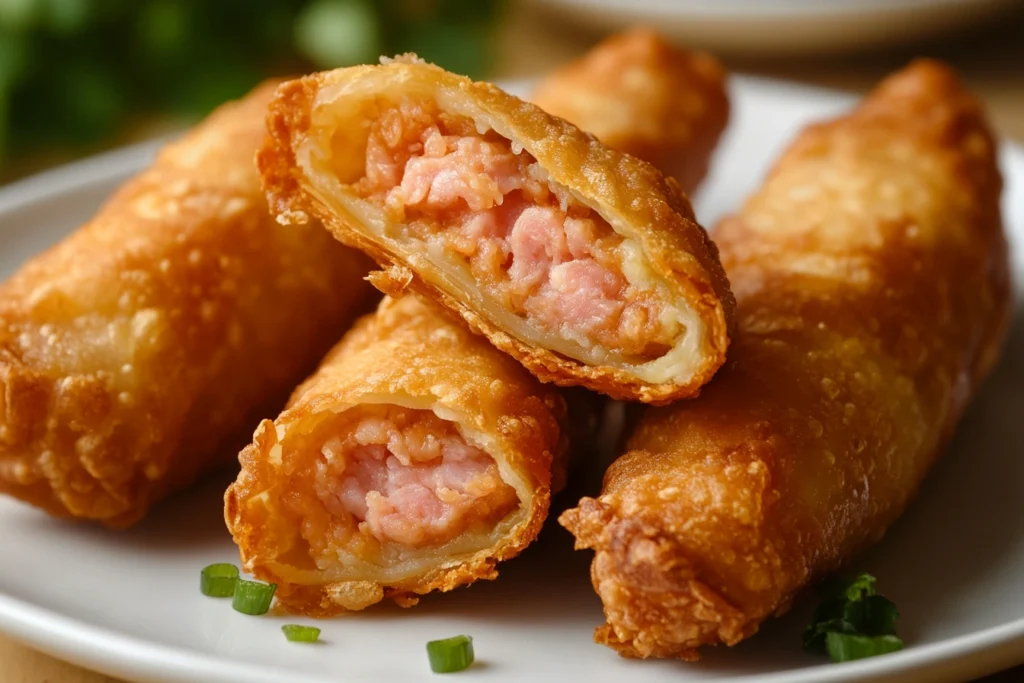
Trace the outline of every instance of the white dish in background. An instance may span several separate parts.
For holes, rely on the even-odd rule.
[[[591,641],[592,628],[601,621],[601,606],[588,581],[589,553],[572,552],[569,534],[553,523],[524,555],[501,566],[500,579],[428,598],[411,610],[385,607],[322,623],[324,642],[314,646],[287,643],[279,628],[282,623],[311,621],[283,616],[248,617],[233,611],[228,601],[203,597],[198,591],[198,571],[210,562],[237,562],[237,554],[221,521],[221,495],[230,472],[158,507],[142,525],[123,533],[60,521],[4,498],[0,505],[0,630],[44,651],[115,676],[144,681],[348,682],[385,683],[440,680],[429,672],[424,642],[465,632],[474,636],[478,664],[452,679],[462,683],[523,680],[652,683],[736,680],[801,682],[961,680],[1024,662],[1024,458],[1019,457],[1024,431],[1024,316],[1018,314],[1007,355],[969,412],[950,451],[928,479],[918,500],[882,543],[853,565],[877,574],[881,590],[895,600],[903,615],[899,628],[908,648],[897,654],[835,666],[801,651],[800,633],[812,606],[804,601],[787,617],[769,622],[759,635],[734,648],[710,650],[701,664],[625,660]],[[853,100],[833,92],[740,77],[733,80],[735,115],[714,171],[697,203],[703,221],[710,224],[752,190],[775,155],[804,123],[843,111]],[[113,187],[148,161],[155,147],[150,144],[95,158],[0,189],[0,276],[7,276],[25,257],[54,242],[88,218]],[[1024,282],[1024,150],[1007,145],[1002,152],[1006,176],[1005,217],[1013,241],[1016,282]]]
[[[556,10],[568,21],[576,21],[605,30],[613,30],[638,23],[646,23],[686,44],[706,49],[737,54],[760,54],[837,53],[908,42],[962,29],[1012,6],[1018,0],[530,0],[535,3]]]

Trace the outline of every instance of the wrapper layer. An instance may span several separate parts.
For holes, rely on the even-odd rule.
[[[877,540],[904,509],[947,440],[977,386],[998,358],[1011,310],[1007,252],[999,210],[1001,184],[993,141],[979,104],[944,65],[923,60],[888,78],[850,116],[804,130],[740,214],[723,222],[715,234],[738,299],[738,330],[727,365],[696,401],[647,411],[629,442],[628,451],[607,472],[601,497],[584,500],[560,519],[577,537],[577,546],[596,549],[592,575],[608,623],[597,630],[595,638],[628,656],[696,659],[700,645],[737,642],[754,633],[765,618],[786,609],[799,590]]]
[[[364,317],[325,359],[317,372],[296,390],[286,410],[275,421],[265,420],[257,429],[253,443],[241,452],[242,473],[226,494],[225,518],[240,551],[245,569],[260,578],[277,583],[277,599],[288,611],[320,616],[361,609],[389,597],[405,607],[415,603],[418,595],[496,577],[496,563],[517,554],[537,536],[549,508],[553,472],[560,482],[567,442],[561,426],[567,407],[561,393],[538,382],[517,363],[432,305],[412,296],[396,300],[386,298],[375,314]]]
[[[728,121],[729,113],[725,70],[711,55],[672,46],[651,29],[637,28],[611,36],[586,54],[543,79],[531,95],[531,101],[548,113],[565,119],[583,130],[596,136],[604,145],[652,163],[665,175],[675,178],[686,193],[695,190],[707,172],[712,153]]]
[[[58,515],[98,520],[112,526],[125,526],[140,518],[154,501],[227,457],[261,416],[275,409],[358,315],[372,306],[375,291],[363,282],[370,261],[337,243],[320,224],[282,228],[270,217],[253,159],[265,132],[265,111],[274,87],[268,83],[237,103],[225,105],[182,139],[164,148],[152,166],[120,188],[92,219],[65,240],[30,261],[0,287],[0,490]]]
[[[272,102],[268,125],[271,136],[257,158],[273,210],[282,220],[300,223],[318,217],[345,243],[364,250],[386,269],[372,279],[388,295],[414,290],[453,311],[496,346],[516,358],[541,380],[587,387],[617,398],[662,402],[696,394],[724,360],[732,301],[714,246],[694,220],[691,207],[675,181],[633,157],[610,150],[570,124],[485,83],[476,83],[430,65],[408,59],[317,74],[282,85]]]

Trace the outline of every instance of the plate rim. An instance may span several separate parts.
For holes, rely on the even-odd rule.
[[[124,634],[106,627],[94,625],[0,592],[0,631],[17,641],[65,661],[99,673],[136,680],[152,680],[173,683],[192,683],[199,674],[202,680],[216,683],[243,680],[253,683],[276,683],[284,677],[292,683],[376,683],[376,678],[354,677],[329,678],[279,667],[223,660],[219,657]],[[1011,667],[1024,659],[1018,644],[1024,643],[1024,616],[1017,620],[880,657],[839,664],[825,664],[769,673],[753,673],[713,679],[725,683],[844,683],[862,680],[879,680],[912,673],[925,674],[968,655],[986,655],[986,664],[970,675],[985,675]]]
[[[214,683],[241,680],[271,683],[283,678],[295,683],[369,683],[374,678],[357,678],[341,673],[342,678],[327,678],[273,666],[250,664],[134,636],[103,626],[98,626],[0,591],[0,632],[16,641],[70,663],[110,676],[180,683],[202,679]],[[716,679],[720,681],[757,681],[761,683],[838,683],[866,679],[881,680],[912,673],[934,671],[965,656],[985,657],[987,664],[971,670],[982,675],[1024,662],[1024,614],[1018,619],[881,657],[840,664],[826,664],[769,673],[752,673]],[[140,170],[154,157],[158,149],[181,133],[155,138],[88,157],[0,186],[0,215],[14,211],[50,197],[119,178]],[[831,100],[848,106],[857,96],[845,91],[767,77],[733,73],[730,78],[730,88],[771,88],[789,95]],[[1005,177],[1009,164],[1024,171],[1024,148],[1014,140],[1002,138],[999,146],[1001,170]],[[503,83],[508,90],[524,89],[532,79]]]

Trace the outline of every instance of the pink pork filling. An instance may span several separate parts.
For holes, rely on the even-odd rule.
[[[351,519],[359,532],[370,535],[381,543],[391,542],[412,548],[442,545],[467,531],[487,533],[502,519],[519,507],[516,491],[501,479],[495,461],[485,452],[465,442],[453,424],[439,418],[430,411],[405,409],[393,406],[362,407],[355,422],[346,423],[344,434],[330,437],[323,445],[317,467],[315,488],[320,501],[335,518]]]
[[[391,221],[405,224],[413,237],[440,244],[448,255],[461,255],[485,292],[544,331],[556,334],[589,350],[595,348],[649,361],[666,353],[680,333],[679,324],[662,321],[664,305],[656,290],[633,287],[622,274],[621,238],[604,219],[551,184],[535,159],[524,151],[514,152],[509,141],[492,132],[480,135],[470,120],[441,113],[421,102],[406,102],[384,113],[374,122],[367,144],[365,177],[354,186],[357,193],[384,208]]]

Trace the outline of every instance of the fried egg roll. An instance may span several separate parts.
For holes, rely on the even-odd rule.
[[[297,389],[285,411],[274,421],[265,420],[240,456],[243,471],[226,493],[225,520],[241,552],[244,568],[258,577],[278,584],[276,596],[286,610],[318,617],[363,608],[388,598],[406,607],[431,590],[446,591],[479,579],[496,578],[496,563],[517,554],[536,537],[549,509],[553,468],[560,466],[567,444],[560,423],[566,415],[566,403],[559,391],[541,384],[512,359],[469,331],[461,322],[414,295],[395,300],[386,297],[375,314],[364,317],[327,356],[316,373]]]
[[[89,222],[55,246],[27,263],[0,287],[0,490],[58,515],[97,520],[116,528],[137,521],[153,502],[217,463],[226,464],[260,417],[276,409],[357,316],[372,306],[376,292],[363,282],[370,260],[336,242],[321,225],[281,227],[270,216],[253,158],[265,132],[265,112],[274,84],[265,84],[241,101],[223,106],[181,140],[165,147],[151,166],[121,187]]]
[[[885,533],[907,504],[952,433],[969,399],[998,358],[1011,312],[1008,254],[998,205],[1001,186],[994,142],[980,105],[945,65],[921,60],[885,80],[850,116],[805,129],[739,214],[723,221],[715,235],[738,300],[738,328],[728,364],[696,401],[646,411],[628,444],[628,451],[608,471],[599,498],[586,498],[560,518],[582,547],[595,549],[592,580],[603,602],[607,624],[597,629],[595,638],[627,656],[696,659],[700,645],[733,644],[753,634],[764,619],[783,610],[806,584],[837,568]]]
[[[695,190],[707,172],[711,155],[728,121],[729,113],[725,70],[711,55],[674,47],[649,28],[637,28],[611,36],[581,57],[544,78],[531,95],[531,101],[550,114],[561,117],[597,137],[604,145],[652,163],[665,175],[675,178],[686,193]]]
[[[607,148],[577,128],[486,83],[475,82],[408,58],[376,66],[363,66],[320,73],[282,85],[271,104],[268,125],[271,135],[257,158],[273,211],[283,220],[298,223],[318,217],[345,243],[363,250],[385,268],[372,278],[376,286],[392,296],[413,290],[451,310],[544,381],[584,386],[617,398],[657,402],[694,395],[724,361],[732,300],[717,254],[677,184],[646,163]]]

